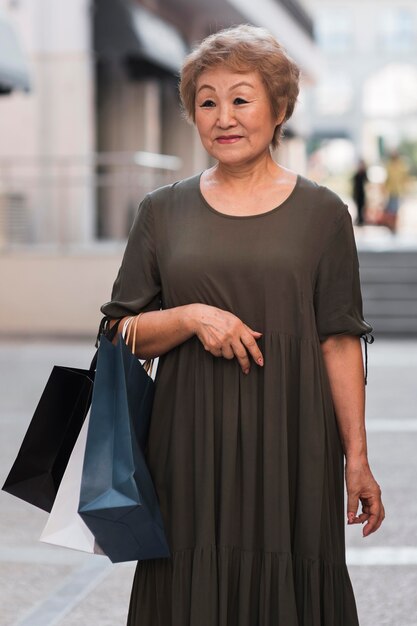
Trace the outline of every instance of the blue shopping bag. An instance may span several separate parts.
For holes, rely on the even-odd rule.
[[[150,559],[170,556],[157,496],[144,454],[152,409],[154,390],[154,382],[120,335],[115,345],[102,335],[98,350],[96,371],[80,492],[79,513],[105,554],[114,562]]]

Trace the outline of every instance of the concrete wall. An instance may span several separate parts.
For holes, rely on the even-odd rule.
[[[91,53],[90,14],[90,0],[73,0],[65,4],[65,10],[57,0],[29,0],[23,3],[12,3],[0,0],[0,7],[5,10],[15,28],[27,57],[33,90],[27,94],[16,92],[9,96],[0,98],[0,161],[27,168],[30,164],[30,175],[36,179],[32,185],[27,185],[21,176],[13,178],[13,192],[19,194],[33,217],[34,238],[40,243],[56,239],[56,219],[57,207],[54,194],[39,183],[50,176],[50,166],[47,159],[77,157],[88,159],[95,151],[95,130],[93,60]],[[74,211],[67,219],[68,227],[65,237],[66,241],[86,242],[94,238],[94,199],[91,186],[86,186],[79,189],[72,203],[73,207],[82,207],[82,211]],[[94,171],[83,168],[83,176],[91,176]]]
[[[74,254],[22,252],[18,254],[2,255],[0,262],[0,283],[2,287],[0,314],[0,335],[23,336],[59,336],[66,337],[87,336],[95,337],[101,316],[99,306],[110,299],[112,285],[120,265],[124,247],[119,249],[107,252],[81,253]]]

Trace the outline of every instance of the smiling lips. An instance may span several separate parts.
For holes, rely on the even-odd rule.
[[[216,141],[221,144],[231,144],[236,142],[242,138],[242,136],[236,135],[232,135],[228,136],[221,136],[216,138]]]

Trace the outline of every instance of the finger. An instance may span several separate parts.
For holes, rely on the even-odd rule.
[[[245,374],[249,373],[250,369],[250,361],[249,356],[247,352],[243,347],[242,343],[235,347],[232,343],[231,349],[232,347],[233,352],[237,359],[242,370]]]
[[[225,345],[221,347],[221,356],[229,360],[234,359],[235,355],[231,346],[229,345]]]
[[[380,527],[385,516],[384,508],[381,502],[378,502],[371,508],[372,510],[369,516],[369,518],[363,529],[363,536],[365,537],[371,534],[376,531]]]
[[[352,524],[356,518],[356,516],[359,504],[359,497],[355,494],[348,494],[347,511],[348,524]]]
[[[382,506],[381,516],[378,524],[378,528],[380,527],[382,523],[385,519],[385,509],[383,505]]]
[[[375,515],[370,515],[368,520],[364,526],[363,531],[363,536],[366,537],[375,532],[380,525],[382,521],[379,516]]]
[[[249,337],[243,336],[241,340],[243,344],[249,353],[249,354],[258,365],[263,366],[264,361],[263,359],[263,355],[256,341],[253,337]]]
[[[242,337],[242,342],[249,351],[253,359],[256,363],[262,367],[264,363],[264,359],[262,354],[257,343],[251,339]],[[250,334],[251,332],[252,337],[259,340],[262,336],[264,334],[257,330],[255,330],[246,324],[243,324]],[[251,346],[253,349],[252,351]]]
[[[382,523],[385,518],[385,510],[382,504],[379,512],[373,516],[371,516],[368,522],[364,527],[363,532],[363,536],[365,537],[377,531],[380,527]]]
[[[259,357],[257,357],[262,359],[262,354],[261,354],[254,338],[250,336],[247,338],[245,343],[243,338],[239,341],[231,345],[235,355],[238,360],[240,366],[245,374],[249,373],[250,367],[250,348],[254,349],[254,345],[259,353]]]
[[[263,333],[259,331],[257,331],[253,329],[246,324],[244,324],[244,326],[250,333],[258,335],[262,335]]]
[[[372,508],[367,499],[358,498],[362,505],[362,512],[358,514],[356,514],[351,523],[356,524],[363,524],[369,520],[372,513]]]

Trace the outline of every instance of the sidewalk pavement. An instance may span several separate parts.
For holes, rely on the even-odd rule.
[[[348,562],[360,614],[361,626],[417,626],[417,456],[415,452],[417,445],[417,340],[388,340],[377,337],[368,350],[367,412],[369,451],[373,470],[382,487],[387,511],[387,518],[381,531],[366,539],[362,539],[360,527],[347,527]],[[121,626],[125,624],[134,564],[112,565],[106,557],[92,556],[39,543],[38,539],[48,515],[1,491],[0,496],[0,626],[80,626],[95,624],[102,626]],[[83,342],[4,342],[0,343],[0,363],[2,374],[0,381],[0,479],[2,483],[13,461],[52,366],[58,364],[85,367],[90,361],[95,348]]]

